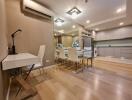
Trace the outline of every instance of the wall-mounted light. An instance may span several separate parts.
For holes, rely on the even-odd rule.
[[[62,25],[64,22],[65,21],[59,18],[58,17],[55,21],[56,25],[58,26],[62,26]]]
[[[74,20],[81,12],[77,7],[73,7],[72,9],[67,12],[67,14],[71,15],[71,16]]]

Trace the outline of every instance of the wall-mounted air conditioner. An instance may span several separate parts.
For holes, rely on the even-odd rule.
[[[25,11],[29,13],[31,13],[44,18],[47,19],[51,19],[54,15],[54,13],[50,10],[38,3],[32,0],[23,0],[23,11]]]

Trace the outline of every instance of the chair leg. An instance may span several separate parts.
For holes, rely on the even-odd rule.
[[[39,70],[41,76],[41,68],[37,69]]]
[[[91,57],[91,67],[93,67],[93,59]]]
[[[47,73],[47,71],[43,68],[42,67],[43,73],[44,74],[47,76],[48,76]]]
[[[87,69],[89,65],[88,59],[87,57]]]
[[[76,72],[78,69],[78,62],[74,62],[76,63]]]
[[[85,67],[84,62],[82,65],[82,73],[84,71]]]

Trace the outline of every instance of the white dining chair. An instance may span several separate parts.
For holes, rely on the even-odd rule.
[[[43,60],[45,52],[45,50],[46,46],[44,45],[40,45],[39,51],[38,52],[38,56],[41,60],[41,62],[37,64],[35,64],[34,69],[36,69],[42,67],[43,67]]]
[[[65,52],[63,48],[62,47],[59,51],[59,58],[62,64],[66,62],[65,61],[67,60],[66,54],[65,56]]]
[[[82,59],[81,60],[78,56],[77,50],[75,48],[72,48],[68,49],[68,60],[72,62],[72,63],[76,65],[76,70],[78,70],[79,65]]]
[[[34,65],[34,66],[33,70],[37,70],[37,68],[40,72],[41,75],[41,67],[43,71],[43,60],[45,52],[45,50],[46,46],[44,45],[40,45],[38,53],[38,57],[41,59],[40,62],[40,63]],[[24,71],[28,71],[31,67],[32,66],[28,66],[23,69]]]
[[[58,65],[59,61],[59,55],[60,51],[61,50],[57,49],[55,51],[55,63],[57,63]]]
[[[92,53],[92,48],[90,47],[84,47],[83,56],[83,60],[85,60],[86,58],[87,62],[87,68],[89,64],[88,65],[89,58],[91,61],[91,65],[90,66],[92,67],[93,60]]]

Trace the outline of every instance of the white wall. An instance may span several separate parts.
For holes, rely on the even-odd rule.
[[[41,18],[37,16],[33,15],[29,13],[22,12],[21,10],[20,1],[22,0],[6,0],[7,17],[8,31],[8,42],[10,46],[12,42],[11,39],[11,34],[19,28],[22,29],[22,32],[17,34],[15,41],[16,46],[16,50],[18,53],[23,52],[29,52],[34,54],[37,55],[39,47],[39,46],[43,44],[46,45],[46,49],[45,54],[44,61],[43,61],[45,66],[48,66],[54,64],[54,49],[55,49],[53,37],[53,19],[49,20],[45,20],[44,18]],[[46,62],[46,60],[49,60],[49,62]]]

